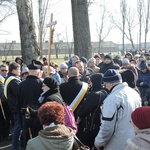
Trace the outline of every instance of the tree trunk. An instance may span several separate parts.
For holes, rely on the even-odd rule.
[[[88,9],[87,0],[71,0],[72,8],[72,15],[73,25],[74,43],[74,54],[79,56],[80,57],[84,56],[85,57],[88,59],[92,57],[91,46],[91,41],[89,25]]]
[[[30,64],[32,60],[37,58],[40,54],[40,53],[37,42],[35,30],[35,25],[33,20],[33,16],[32,5],[30,1],[31,0],[16,0],[16,3],[18,15],[20,29],[21,47],[21,51],[23,60],[26,65]]]

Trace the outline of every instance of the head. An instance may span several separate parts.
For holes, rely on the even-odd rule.
[[[125,58],[126,58],[130,61],[133,57],[132,53],[129,52],[125,54]]]
[[[63,74],[67,74],[68,69],[68,65],[64,62],[65,63],[61,63],[60,66],[60,72]]]
[[[96,59],[92,57],[92,58],[89,59],[87,65],[87,67],[94,67],[96,63]]]
[[[15,62],[21,65],[23,62],[22,58],[18,57],[16,57]]]
[[[8,66],[6,64],[2,64],[0,67],[0,74],[4,77],[6,77],[8,73]]]
[[[73,67],[69,68],[68,72],[68,76],[69,78],[72,77],[78,77],[79,75],[79,71],[76,67]]]
[[[129,59],[125,58],[122,60],[122,65],[124,69],[128,69],[126,68],[130,67],[130,63]]]
[[[136,129],[143,130],[141,129],[146,129],[150,128],[150,118],[149,120],[150,116],[150,107],[148,106],[145,106],[137,108],[132,112],[131,116],[132,120],[132,121],[134,125],[135,127],[136,125]]]
[[[108,70],[104,73],[103,80],[105,87],[109,90],[110,90],[116,85],[120,83],[122,83],[122,79],[121,75],[118,71],[113,69],[110,69]]]
[[[46,78],[47,77],[51,76],[55,73],[55,69],[54,68],[50,66],[48,67],[49,66],[44,66],[43,68],[43,72]]]
[[[81,61],[83,62],[85,69],[87,66],[87,59],[85,57],[81,57],[80,60]]]
[[[94,57],[96,61],[97,66],[101,61],[101,56],[98,54],[97,53]]]
[[[110,64],[112,61],[112,57],[109,55],[105,55],[104,60],[105,65],[106,64]]]
[[[148,67],[145,61],[141,61],[139,68],[140,68],[141,72],[146,73],[148,69]]]
[[[129,86],[129,87],[134,88],[135,88],[136,84],[136,78],[134,72],[131,70],[125,70],[125,71],[121,73],[122,78],[123,82],[127,82]]]
[[[47,62],[47,58],[44,57],[43,60],[43,62]]]
[[[78,59],[80,58],[76,55],[75,55],[73,56],[72,57],[72,66],[75,66],[76,61],[80,60]]]
[[[99,73],[97,73],[90,76],[90,83],[91,87],[95,87],[100,88],[102,87],[102,79],[103,75]]]
[[[80,74],[83,74],[85,71],[85,67],[83,62],[79,60],[79,62],[78,60],[75,64],[75,67],[78,69]]]
[[[50,125],[51,123],[60,124],[64,124],[64,115],[65,117],[64,107],[60,104],[56,102],[47,102],[41,106],[38,110],[38,115],[40,122],[43,126]]]
[[[20,67],[21,66],[17,63],[14,62],[10,64],[9,67],[9,72],[15,74],[16,76],[20,76],[20,71],[21,73]]]
[[[41,77],[40,70],[37,66],[32,65],[34,64],[29,64],[31,65],[28,65],[29,73],[29,75],[38,76],[36,77]]]
[[[44,77],[43,84],[42,88],[44,92],[49,91],[47,90],[55,91],[53,90],[58,90],[59,88],[59,86],[56,79],[52,77],[46,77],[45,79]]]
[[[21,75],[23,79],[26,79],[29,74],[29,70],[28,67],[24,67],[22,70]]]

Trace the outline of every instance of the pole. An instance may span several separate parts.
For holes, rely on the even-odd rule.
[[[4,113],[4,111],[1,99],[0,100],[0,105],[3,116],[6,121],[5,111]]]
[[[50,37],[49,41],[49,45],[48,58],[48,75],[50,72],[50,64],[51,56],[51,52],[53,44],[53,38],[54,28],[57,22],[58,21],[53,22],[53,14],[51,14],[51,16],[50,23],[46,26],[49,27],[50,27],[50,32],[49,39]]]

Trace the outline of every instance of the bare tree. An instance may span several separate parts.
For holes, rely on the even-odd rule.
[[[137,8],[139,23],[139,50],[141,50],[141,41],[142,31],[142,27],[143,13],[143,7],[144,1],[142,0],[137,0]]]
[[[125,37],[125,28],[126,16],[126,12],[127,4],[126,0],[120,0],[120,9],[122,17],[122,50],[124,53],[125,49],[124,45]]]
[[[147,35],[149,31],[150,27],[150,21],[149,23],[150,17],[150,0],[146,0],[148,1],[144,3],[144,7],[143,11],[144,17],[143,15],[144,23],[145,37],[144,48],[147,49]]]
[[[49,1],[51,0],[38,0],[38,12],[39,16],[38,25],[38,42],[40,51],[42,51],[43,47],[43,45],[45,38],[46,33],[45,26],[46,23],[45,23],[47,15],[48,5],[49,7]]]
[[[136,12],[134,10],[132,11],[130,7],[129,10],[127,12],[126,18],[127,26],[126,26],[128,31],[128,35],[125,31],[125,35],[126,37],[130,42],[131,44],[133,49],[135,49],[135,47],[133,39],[133,34],[132,36],[133,31],[137,25],[138,24],[135,19],[136,18],[136,14],[135,16]]]
[[[0,11],[1,9],[0,14],[0,23],[3,23],[3,21],[7,20],[5,19],[11,16],[15,13],[14,0],[0,0]]]
[[[36,39],[35,26],[33,19],[33,15],[32,4],[30,0],[16,0],[17,9],[19,22],[20,29],[21,45],[21,50],[22,56],[24,61],[27,65],[31,63],[31,60],[37,58],[40,54],[40,53]]]
[[[101,48],[101,44],[104,40],[109,34],[113,26],[112,27],[111,20],[110,13],[107,8],[105,3],[104,3],[100,5],[100,16],[98,22],[96,24],[96,29],[99,40],[99,46],[98,53],[100,53]]]
[[[91,39],[90,35],[89,22],[88,9],[87,0],[71,0],[72,10],[73,29],[74,41],[74,53],[80,57],[84,56],[84,57],[88,58],[88,59],[92,57],[91,48]]]

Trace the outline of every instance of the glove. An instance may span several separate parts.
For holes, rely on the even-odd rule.
[[[27,107],[29,111],[30,116],[34,118],[37,117],[37,110],[32,109],[30,106],[27,106]]]

